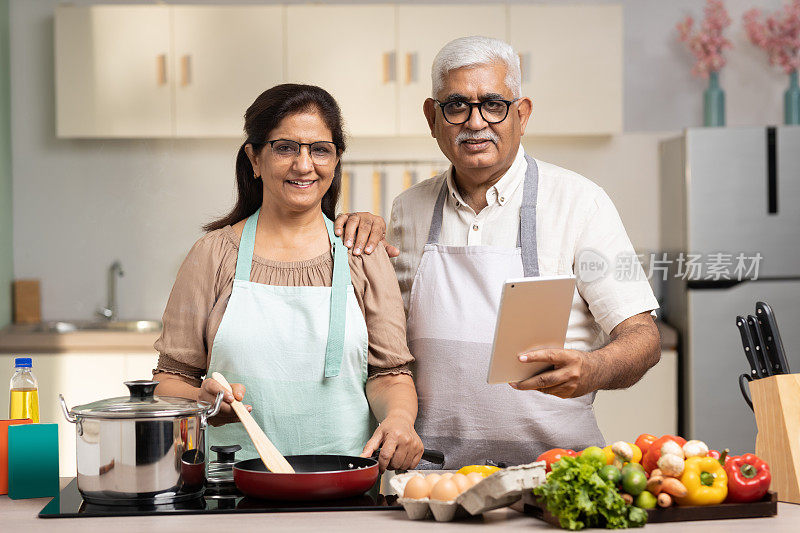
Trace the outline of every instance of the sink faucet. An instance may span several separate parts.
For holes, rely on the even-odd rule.
[[[122,277],[124,274],[120,260],[115,260],[109,267],[107,275],[107,305],[104,307],[97,310],[97,315],[109,321],[115,321],[118,317],[118,313],[116,295],[116,289],[117,277]]]

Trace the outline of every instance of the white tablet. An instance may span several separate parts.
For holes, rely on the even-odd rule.
[[[536,277],[506,280],[502,292],[487,380],[489,384],[515,382],[527,379],[549,368],[548,363],[521,363],[518,358],[521,353],[542,348],[563,348],[565,340],[575,286],[575,276],[571,275]]]

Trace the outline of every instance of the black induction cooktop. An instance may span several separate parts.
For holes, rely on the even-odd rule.
[[[195,499],[171,504],[133,506],[101,505],[85,502],[77,488],[77,479],[73,480],[41,510],[38,516],[42,518],[70,518],[108,516],[136,516],[227,513],[315,512],[334,511],[402,510],[395,496],[383,496],[374,489],[360,496],[346,499],[309,502],[289,502],[260,500],[249,498],[237,493],[220,494],[208,490],[201,496]]]

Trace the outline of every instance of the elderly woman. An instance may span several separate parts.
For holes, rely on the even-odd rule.
[[[257,422],[284,455],[331,453],[368,456],[380,447],[380,468],[409,469],[417,464],[424,448],[414,429],[417,410],[417,396],[408,365],[413,359],[406,345],[403,304],[393,268],[384,248],[368,256],[352,256],[334,233],[332,222],[341,187],[341,158],[345,145],[340,109],[330,94],[316,86],[283,84],[262,93],[245,113],[246,142],[240,148],[236,164],[237,200],[230,214],[205,226],[207,233],[194,244],[179,271],[163,317],[164,331],[154,346],[161,356],[153,378],[160,381],[156,393],[212,402],[223,388],[208,375],[219,371],[232,385],[233,394],[226,392],[222,410],[211,422],[207,437],[209,445],[242,444],[244,458],[257,456],[253,446],[230,406],[234,398],[247,404]]]

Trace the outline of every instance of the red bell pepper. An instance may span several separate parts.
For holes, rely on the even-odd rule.
[[[657,462],[661,455],[661,448],[665,442],[672,440],[677,443],[682,447],[687,441],[681,437],[670,435],[665,435],[654,441],[649,448],[647,453],[642,460],[642,465],[648,475],[649,475],[651,471],[657,467]]]
[[[771,482],[771,475],[768,464],[754,454],[748,453],[741,456],[730,457],[724,466],[728,476],[728,492],[727,501],[741,503],[753,502],[762,499],[768,490]]]
[[[563,457],[567,456],[571,457],[575,457],[579,454],[572,450],[559,448],[555,448],[542,453],[535,461],[546,461],[546,472],[550,472],[552,464],[559,461]]]
[[[642,453],[643,458],[644,457],[653,443],[659,438],[651,434],[640,434],[637,438],[634,445],[638,446]]]
[[[718,450],[710,449],[707,456],[712,457],[720,461],[723,466],[730,460],[731,456],[727,454],[729,453],[729,449],[725,449],[722,454]]]

